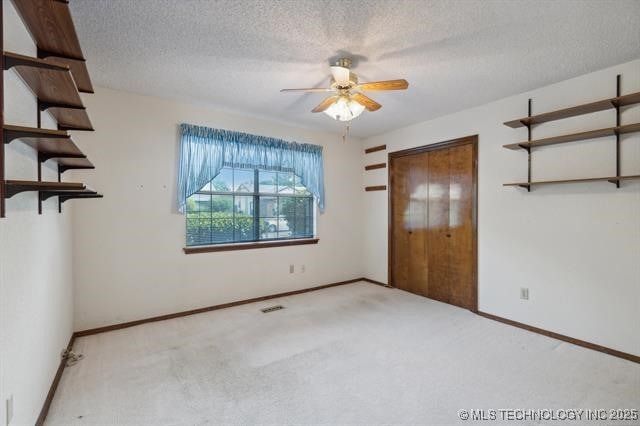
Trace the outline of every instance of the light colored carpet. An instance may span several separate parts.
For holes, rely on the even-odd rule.
[[[400,291],[366,283],[349,285],[129,328],[77,339],[74,349],[87,357],[78,364],[65,370],[45,424],[50,425],[104,425],[309,424],[410,424],[433,425],[466,424],[540,424],[536,421],[463,421],[458,418],[458,409],[581,409],[640,408],[640,365],[489,320],[458,308]],[[263,315],[259,308],[282,303],[285,309]],[[612,422],[619,425],[639,424],[635,422]],[[585,421],[567,424],[599,424]]]

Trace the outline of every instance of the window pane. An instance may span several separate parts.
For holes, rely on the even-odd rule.
[[[277,178],[277,186],[278,186],[277,190],[279,194],[293,194],[294,180],[294,175],[291,173],[278,173]]]
[[[231,192],[233,187],[233,169],[229,168],[223,168],[219,174],[213,180],[211,184],[212,188],[212,191],[219,192]]]
[[[193,203],[194,211],[200,212],[211,212],[212,210],[211,199],[211,195],[201,194],[195,194],[189,199],[193,199]]]
[[[234,169],[234,192],[254,192],[254,170],[240,169]]]
[[[295,197],[279,197],[279,201],[280,223],[279,231],[293,231],[295,228]]]
[[[278,228],[278,220],[274,216],[269,218],[260,218],[260,239],[272,239],[277,238]]]
[[[297,237],[302,236],[309,236],[307,222],[307,218],[312,214],[311,206],[312,198],[292,197],[280,197],[279,201],[279,205],[282,215],[286,220],[288,228],[292,235]]]
[[[312,236],[313,234],[312,222],[313,212],[313,197],[307,198],[299,198],[296,208],[297,225],[296,230],[297,236]]]
[[[263,196],[260,199],[260,205],[259,207],[260,217],[272,217],[277,215],[278,209],[277,201],[277,197]]]
[[[187,199],[187,203],[186,210],[187,218],[196,218],[200,217],[200,212],[211,212],[211,198],[209,195],[199,194],[195,194]]]
[[[186,223],[187,223],[186,237],[187,241],[186,245],[193,245],[198,244],[197,231],[197,219],[187,219]]]
[[[305,226],[303,230],[300,230],[300,236],[313,236],[314,234],[313,218],[314,210],[314,202],[313,197],[309,197],[306,201],[305,206],[305,210],[306,214],[304,224]]]
[[[229,215],[229,218],[232,218],[233,210],[233,195],[212,195],[211,198],[211,204],[210,211],[214,213]]]
[[[238,241],[248,241],[255,240],[254,227],[254,196],[234,196],[234,212],[235,214],[234,218],[235,240]]]
[[[198,219],[187,219],[187,244],[190,245],[206,244],[210,242],[211,236],[211,218],[200,218]]]
[[[233,220],[231,219],[213,217],[215,218],[212,221],[212,239],[211,241],[216,243],[223,242],[232,242],[234,238],[234,233]]]
[[[290,225],[287,218],[286,217],[281,215],[281,216],[277,217],[278,231],[277,239],[278,238],[287,238],[291,236],[292,232]]]
[[[300,177],[296,176],[295,177],[295,194],[300,195],[310,195],[309,191],[306,188],[302,183]]]
[[[255,240],[254,227],[254,217],[247,215],[241,215],[235,217],[234,222],[235,241],[250,241]]]
[[[234,212],[236,216],[243,215],[253,216],[254,212],[254,196],[234,196]]]
[[[274,172],[263,171],[259,171],[259,192],[264,193],[275,194],[277,187],[276,182],[276,178],[277,174]]]
[[[234,237],[233,232],[233,196],[229,195],[212,195],[212,221],[211,230],[212,234],[211,238],[211,242],[232,242]]]

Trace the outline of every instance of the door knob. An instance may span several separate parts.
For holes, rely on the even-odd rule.
[[[451,237],[451,234],[446,234],[446,237],[449,238]]]

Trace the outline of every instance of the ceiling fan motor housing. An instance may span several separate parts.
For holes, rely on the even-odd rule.
[[[336,61],[335,65],[338,66],[346,68],[351,68],[352,64],[352,60],[349,58],[341,58]]]

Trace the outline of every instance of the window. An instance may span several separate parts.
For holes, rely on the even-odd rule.
[[[186,234],[187,246],[308,238],[313,237],[314,223],[314,200],[310,192],[303,186],[299,177],[291,173],[224,167],[216,177],[193,195],[187,198],[186,213]]]

